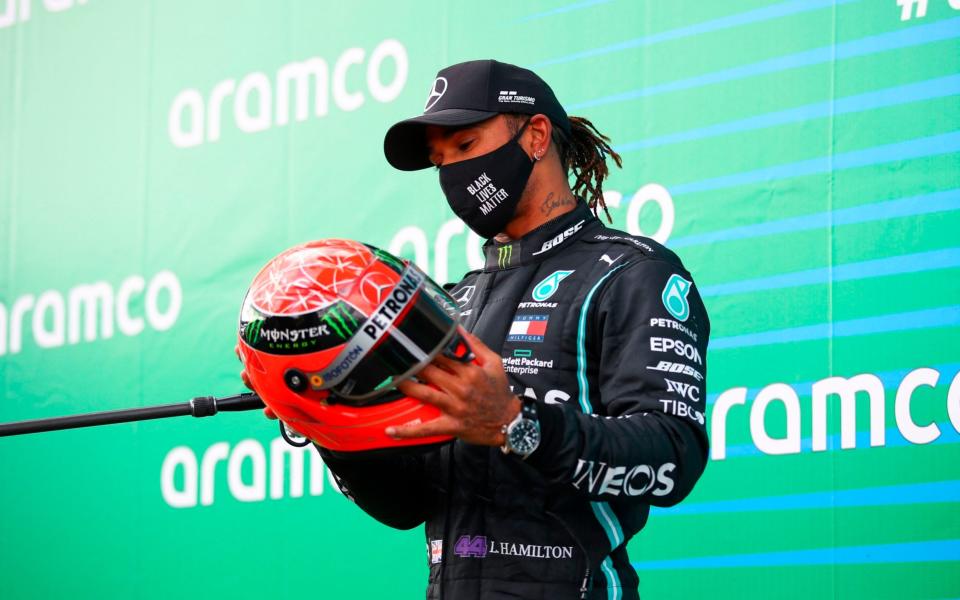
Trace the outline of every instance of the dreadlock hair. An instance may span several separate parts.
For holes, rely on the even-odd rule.
[[[576,179],[570,188],[576,197],[586,197],[588,205],[595,215],[601,207],[611,224],[612,220],[603,197],[603,183],[610,171],[606,161],[608,156],[612,158],[618,168],[622,168],[622,160],[619,154],[612,149],[609,137],[599,132],[589,120],[582,117],[570,116],[571,131],[569,135],[559,127],[554,126],[551,140],[558,152],[560,161],[568,176],[572,173]],[[516,134],[523,122],[530,118],[527,114],[509,113],[507,121],[512,133]]]

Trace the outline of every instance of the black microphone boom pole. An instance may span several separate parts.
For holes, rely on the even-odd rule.
[[[0,437],[121,423],[190,415],[198,418],[212,416],[220,412],[229,412],[262,409],[265,405],[256,394],[250,392],[219,398],[207,396],[194,398],[187,402],[149,407],[116,410],[0,424]]]

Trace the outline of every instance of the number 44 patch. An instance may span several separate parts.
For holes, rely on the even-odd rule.
[[[487,555],[487,540],[486,536],[478,536],[462,535],[457,541],[454,548],[454,552],[457,556],[483,558]]]
[[[662,293],[662,299],[664,306],[669,313],[679,321],[686,321],[689,316],[689,305],[687,297],[693,282],[685,279],[677,274],[673,274],[667,281]]]

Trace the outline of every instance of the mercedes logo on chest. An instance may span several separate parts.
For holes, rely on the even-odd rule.
[[[434,82],[425,104],[424,112],[428,111],[437,103],[447,90],[448,83],[446,77],[437,77]]]

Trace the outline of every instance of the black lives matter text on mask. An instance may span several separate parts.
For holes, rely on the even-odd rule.
[[[467,186],[467,191],[479,202],[479,209],[483,215],[487,215],[510,196],[505,189],[496,186],[485,171],[472,183]]]

